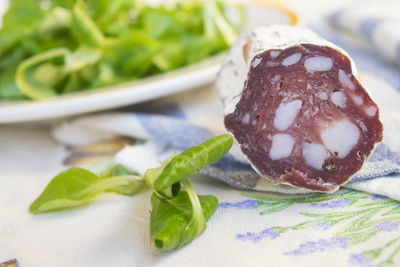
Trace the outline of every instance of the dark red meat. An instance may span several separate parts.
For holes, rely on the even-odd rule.
[[[349,59],[338,51],[331,48],[308,44],[303,44],[283,50],[273,50],[281,52],[278,57],[272,57],[269,49],[253,58],[251,66],[242,96],[233,113],[225,116],[225,126],[235,137],[240,144],[242,151],[259,173],[270,178],[276,183],[287,183],[298,187],[321,191],[332,191],[345,182],[360,169],[362,165],[372,151],[376,143],[382,140],[383,126],[379,119],[379,112],[376,105],[357,79],[353,76]],[[360,133],[355,146],[348,145],[350,149],[349,153],[339,152],[331,148],[336,144],[326,145],[321,135],[325,128],[343,120],[349,125],[355,125]],[[288,103],[296,100],[301,100],[301,105],[294,120],[287,128],[277,127],[274,123],[276,112],[281,103]],[[271,156],[272,140],[276,134],[290,135],[293,140],[291,154],[285,157]],[[326,155],[320,168],[310,166],[306,161],[303,149],[308,144],[320,144],[326,149]],[[316,58],[320,65],[310,61],[311,66],[324,69],[322,59],[332,59],[332,64],[331,68],[324,70],[307,69],[305,65],[306,59]],[[286,58],[300,52],[301,58],[296,62],[296,55],[290,60]],[[345,140],[353,138],[345,135],[353,133],[344,131],[343,136]],[[285,58],[288,63],[296,63],[283,65]],[[341,130],[339,126],[335,130]]]

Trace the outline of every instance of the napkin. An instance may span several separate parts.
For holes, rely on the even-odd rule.
[[[382,1],[370,0],[365,1],[356,1],[337,11],[332,13],[330,20],[333,25],[340,29],[348,32],[364,40],[369,49],[373,50],[378,55],[384,59],[400,67],[400,2],[396,0],[386,0]]]
[[[133,112],[118,112],[87,116],[65,122],[54,129],[53,135],[59,142],[71,145],[85,144],[111,138],[121,135],[145,141],[145,143],[126,147],[116,155],[115,161],[143,175],[146,169],[159,166],[160,162],[177,151],[181,151],[204,141],[216,135],[224,133],[222,108],[215,87],[210,87],[209,89],[203,88],[195,92],[189,92],[182,96],[161,101],[152,105],[153,113]],[[361,171],[357,173],[346,187],[355,188],[372,193],[378,193],[400,200],[400,179],[395,179],[397,173],[400,173],[400,161],[399,152],[400,146],[398,142],[397,133],[400,129],[400,113],[396,111],[383,109],[382,114],[385,124],[385,140],[377,146],[372,155],[363,167]],[[215,164],[204,168],[201,172],[241,189],[293,193],[293,189],[288,186],[276,186],[258,175],[249,165],[236,161],[230,152],[225,157]],[[386,176],[382,186],[368,186]],[[392,88],[386,88],[394,94],[399,94]],[[295,192],[307,193],[307,190]],[[383,96],[383,100],[387,97]]]

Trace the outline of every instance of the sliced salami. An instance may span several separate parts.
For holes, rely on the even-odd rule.
[[[359,80],[355,66],[350,58],[343,50],[319,37],[309,30],[299,27],[274,25],[260,27],[241,39],[232,49],[219,75],[217,84],[225,107],[225,126],[233,135],[240,146],[242,152],[256,171],[276,184],[286,184],[315,191],[329,192],[335,190],[351,178],[362,166],[374,148],[376,143],[383,139],[383,126],[379,119],[379,110]]]

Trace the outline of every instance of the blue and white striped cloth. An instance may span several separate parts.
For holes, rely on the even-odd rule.
[[[340,29],[346,31],[364,40],[368,47],[381,57],[389,62],[393,63],[400,67],[400,1],[396,0],[365,0],[361,1],[356,1],[342,9],[335,12],[330,16],[330,23]]]
[[[172,105],[170,102],[164,103],[164,101],[157,103],[158,113],[142,113],[138,112],[126,113],[111,113],[84,117],[73,121],[63,123],[53,131],[55,138],[64,143],[77,145],[109,138],[119,135],[128,136],[148,141],[142,144],[126,147],[116,155],[116,161],[142,174],[146,169],[159,166],[159,162],[170,156],[176,151],[180,151],[200,143],[224,131],[221,126],[219,130],[211,127],[206,127],[207,116],[211,124],[214,117],[222,117],[222,112],[216,108],[209,108],[218,106],[218,100],[210,100],[197,104],[197,108],[200,113],[195,116],[190,116],[191,103],[184,103]],[[203,173],[221,180],[241,189],[252,189],[270,191],[281,191],[272,185],[263,183],[259,185],[260,176],[254,172],[250,166],[236,161],[229,154],[216,164],[203,169]],[[352,178],[352,182],[365,181],[382,177],[400,172],[400,161],[399,154],[391,149],[386,143],[380,143],[373,154],[360,172]],[[209,88],[207,93],[214,88]],[[222,126],[222,118],[220,124]]]

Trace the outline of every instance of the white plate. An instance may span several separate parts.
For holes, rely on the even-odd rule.
[[[223,59],[223,55],[218,55],[199,63],[164,74],[157,75],[137,81],[99,89],[64,95],[41,101],[34,101],[30,100],[0,104],[0,123],[13,123],[47,119],[90,112],[109,109],[133,104],[161,97],[210,83],[214,80],[217,72]],[[293,13],[279,6],[270,6],[257,4],[246,8],[248,20],[244,29],[245,30],[257,25],[270,23],[293,24],[297,21]],[[0,1],[0,17],[6,7],[5,1]]]

